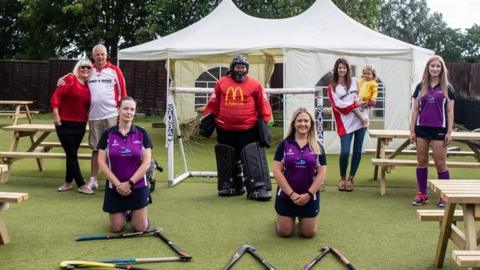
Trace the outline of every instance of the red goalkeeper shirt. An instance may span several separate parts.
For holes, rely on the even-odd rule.
[[[272,119],[272,111],[264,90],[261,84],[254,78],[247,76],[243,82],[237,82],[228,75],[218,80],[214,88],[214,93],[210,98],[203,115],[210,113],[216,116],[216,124],[219,128],[230,131],[241,131],[253,128],[257,123],[257,119],[262,118],[266,124]]]

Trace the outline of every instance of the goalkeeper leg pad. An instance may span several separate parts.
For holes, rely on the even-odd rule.
[[[228,145],[222,144],[216,144],[215,147],[215,151],[217,168],[218,178],[217,187],[219,196],[231,196],[240,195],[244,193],[240,190],[236,188],[234,180],[236,171],[235,157],[235,153],[234,148]]]
[[[271,196],[271,184],[269,172],[268,165],[264,148],[259,146],[258,142],[254,142],[247,145],[242,149],[241,154],[244,170],[245,182],[247,190],[247,196],[249,199],[261,201],[266,201],[270,200]]]

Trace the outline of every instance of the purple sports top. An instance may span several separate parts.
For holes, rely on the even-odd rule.
[[[105,150],[108,158],[108,166],[118,179],[122,182],[127,182],[141,165],[142,161],[142,149],[153,148],[150,138],[144,129],[135,125],[132,125],[131,129],[125,136],[120,133],[118,125],[117,125],[104,132],[98,144],[97,149]],[[147,186],[147,180],[145,174],[139,179],[132,179],[136,182],[133,188],[135,189],[142,188]],[[113,188],[110,182],[108,187]]]
[[[422,85],[420,82],[417,86],[413,94],[413,98],[418,101],[419,105],[419,111],[416,123],[417,126],[435,127],[446,128],[448,123],[447,118],[447,108],[448,100],[443,94],[443,93],[439,83],[435,87],[427,89],[427,94],[421,97],[419,96],[421,89]],[[455,99],[455,95],[453,87],[450,84],[448,87],[448,97],[451,101]]]
[[[321,149],[322,154],[318,155],[313,152],[308,144],[302,148],[298,145],[293,137],[290,137],[283,140],[277,147],[275,154],[274,160],[282,162],[284,167],[284,174],[289,184],[296,193],[302,194],[307,192],[312,183],[317,172],[317,167],[327,165],[325,152],[321,144],[319,144]],[[279,195],[288,198],[288,195],[286,194],[279,188]]]

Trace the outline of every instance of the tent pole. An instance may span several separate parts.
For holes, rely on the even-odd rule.
[[[169,185],[173,181],[174,177],[174,122],[173,124],[174,118],[174,110],[173,101],[174,103],[172,92],[170,88],[170,60],[168,57],[166,61],[167,69],[167,76],[166,81],[167,85],[166,116],[167,123],[165,131],[166,133],[166,144],[167,150],[168,164],[167,174]]]
[[[282,110],[283,116],[283,136],[281,137],[284,137],[287,131],[286,130],[287,125],[286,125],[285,121],[287,116],[286,111],[286,94],[283,94],[283,106]],[[283,81],[283,88],[285,88],[287,87],[286,82],[286,49],[284,46],[283,51],[283,77],[282,75]]]

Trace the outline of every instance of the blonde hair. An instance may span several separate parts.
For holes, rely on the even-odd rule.
[[[433,55],[435,56],[430,57],[425,66],[425,67],[422,78],[422,86],[420,94],[420,96],[423,96],[427,94],[427,90],[430,86],[431,82],[431,76],[429,72],[429,68],[430,64],[434,61],[439,61],[441,64],[442,69],[441,71],[439,81],[440,79],[440,86],[445,97],[448,99],[448,88],[449,84],[448,77],[448,71],[446,67],[445,63],[442,57],[437,55]]]
[[[89,65],[93,69],[91,61],[88,59],[80,59],[75,65],[72,72],[78,79],[80,76],[80,72],[79,74],[80,67],[84,65]],[[91,71],[89,77],[90,77],[92,73]]]
[[[377,78],[377,74],[375,69],[373,65],[367,64],[369,65],[366,65],[363,69],[363,71],[367,70],[371,72],[372,72],[373,77],[373,81],[374,79],[376,82]],[[362,77],[363,79],[363,75],[362,73]]]
[[[308,142],[310,147],[314,153],[318,155],[323,154],[319,145],[320,143],[318,139],[315,122],[313,118],[311,113],[305,108],[304,107],[300,107],[293,113],[288,132],[287,133],[286,138],[294,136],[296,131],[295,127],[295,123],[296,119],[300,113],[306,113],[309,117],[311,124],[310,128],[308,132],[307,139]]]

